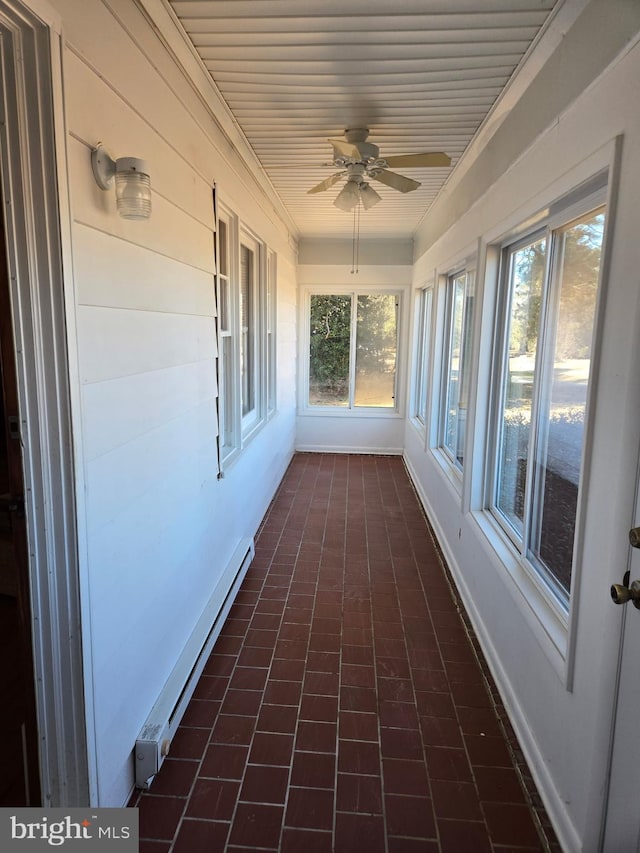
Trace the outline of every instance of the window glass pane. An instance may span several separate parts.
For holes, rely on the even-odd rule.
[[[247,247],[241,244],[240,307],[241,329],[241,377],[242,415],[245,416],[255,408],[255,380],[254,373],[255,325],[254,260],[254,253]]]
[[[228,268],[228,233],[227,224],[224,220],[220,219],[218,225],[219,265],[218,263],[220,275],[228,276],[229,273]]]
[[[394,407],[395,402],[396,351],[397,347],[397,314],[396,297],[390,293],[380,295],[359,295],[357,301],[356,365],[354,406]]]
[[[449,331],[445,410],[444,415],[443,444],[460,469],[463,462],[468,396],[470,345],[470,336],[472,325],[473,303],[473,295],[468,274],[464,273],[451,279],[449,294]]]
[[[545,272],[546,240],[541,238],[529,244],[509,253],[507,274],[509,295],[506,364],[501,414],[497,499],[497,506],[516,531],[522,535],[524,513],[525,490],[531,427],[531,417],[535,366],[538,340],[543,282]]]
[[[222,377],[223,389],[222,399],[223,407],[223,421],[222,442],[224,447],[232,447],[234,443],[233,424],[233,344],[231,336],[227,335],[222,337],[222,357],[223,373]]]
[[[604,212],[597,212],[554,235],[554,314],[549,344],[548,373],[540,405],[540,431],[537,449],[535,510],[532,523],[531,546],[533,554],[543,562],[563,588],[568,591],[570,586],[578,491],[584,435],[584,425],[591,360],[591,350],[605,217]]]
[[[220,300],[219,310],[220,324],[220,328],[222,332],[230,332],[230,303],[229,288],[230,290],[229,280],[221,277],[219,286]]]
[[[309,404],[325,406],[349,406],[349,382],[351,315],[351,295],[311,295],[310,307]]]

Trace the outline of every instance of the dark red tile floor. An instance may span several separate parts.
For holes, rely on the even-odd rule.
[[[148,792],[134,796],[131,803],[140,809],[141,853],[209,853],[265,850],[286,853],[507,853],[560,850],[466,618],[462,611],[403,463],[398,457],[315,454],[296,454],[256,537],[256,554],[164,764]]]

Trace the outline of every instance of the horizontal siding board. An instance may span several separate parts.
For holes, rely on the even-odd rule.
[[[215,278],[212,271],[208,272],[93,228],[78,223],[75,232],[75,260],[74,269],[77,282],[77,304],[179,314],[189,314],[212,317],[215,313]]]
[[[162,424],[152,431],[141,435],[86,463],[86,509],[90,534],[114,522],[140,502],[146,504],[148,511],[157,514],[161,509],[154,494],[161,484],[179,479],[184,468],[193,465],[196,472],[194,459],[200,459],[199,450],[204,447],[209,448],[211,477],[216,466],[217,456],[215,448],[216,424],[216,400],[212,397],[183,412],[182,416]]]
[[[201,361],[212,360],[216,358],[215,327],[213,318],[84,306],[79,306],[77,313],[81,383],[99,382]]]
[[[82,391],[82,401],[85,457],[88,461],[94,459],[145,435],[151,439],[154,431],[164,424],[180,418],[188,411],[217,395],[215,361],[209,359],[196,362],[84,385]]]
[[[252,51],[258,48],[313,47],[326,51],[337,45],[356,45],[361,44],[385,46],[392,41],[394,45],[411,45],[450,44],[464,39],[465,43],[483,42],[530,41],[537,33],[538,25],[522,26],[467,27],[463,29],[436,27],[431,24],[438,19],[433,16],[415,16],[412,23],[400,17],[386,18],[387,27],[383,27],[380,20],[380,30],[371,30],[372,18],[368,19],[366,28],[361,27],[361,21],[355,20],[350,28],[329,28],[327,19],[319,19],[320,28],[314,29],[299,20],[297,29],[280,27],[276,30],[263,29],[259,28],[264,19],[260,19],[254,28],[232,30],[215,28],[210,21],[208,29],[199,29],[190,21],[185,21],[185,26],[195,47],[210,46],[229,50],[241,47],[250,47]]]
[[[248,38],[253,35],[260,37],[271,35],[279,39],[287,38],[288,34],[296,35],[300,38],[326,38],[326,33],[337,39],[342,36],[361,35],[364,31],[374,38],[381,33],[383,38],[406,32],[425,32],[427,37],[437,38],[440,31],[458,32],[462,29],[466,32],[521,32],[539,28],[547,18],[547,10],[532,9],[515,12],[498,12],[488,9],[481,12],[469,12],[462,14],[430,14],[424,11],[416,14],[401,14],[396,4],[396,13],[387,15],[375,11],[371,7],[364,26],[361,17],[350,14],[330,15],[257,16],[252,18],[214,17],[196,16],[183,15],[182,22],[186,31],[195,37],[208,34],[214,37]],[[182,8],[178,0],[173,0],[172,5],[178,14],[182,14]]]
[[[401,11],[406,15],[425,14],[425,0],[403,0],[401,5],[395,0],[377,0],[373,10],[371,0],[283,0],[269,0],[268,4],[260,0],[234,0],[231,5],[228,0],[172,0],[173,7],[180,17],[213,18],[278,18],[297,15],[302,18],[310,17],[331,16],[335,18],[348,17],[364,18],[363,27],[371,15],[393,16]],[[462,18],[470,14],[479,17],[484,14],[497,13],[506,13],[513,15],[521,11],[530,13],[533,5],[536,10],[551,9],[555,0],[468,0],[456,0],[455,9],[464,26]],[[434,15],[451,13],[452,0],[429,0],[428,11]]]
[[[391,58],[378,60],[373,49],[367,58],[338,58],[335,62],[330,59],[288,60],[283,51],[279,60],[255,60],[249,55],[227,60],[220,60],[215,49],[202,48],[201,53],[205,63],[215,78],[221,82],[224,78],[218,75],[273,74],[331,76],[339,77],[342,72],[357,79],[370,75],[374,78],[387,75],[394,76],[407,73],[424,74],[429,72],[461,70],[475,71],[503,66],[514,68],[521,59],[521,54],[496,51],[496,55],[470,55],[462,47],[458,53],[430,58]]]
[[[371,43],[364,35],[361,44],[354,40],[330,44],[286,44],[285,61],[289,63],[325,62],[328,55],[332,62],[355,61],[374,59],[378,63],[391,61],[411,62],[441,58],[515,55],[524,52],[528,46],[528,41],[486,39],[482,41],[464,39],[460,36],[452,41],[431,43],[414,35],[412,41],[394,40],[381,43]],[[283,62],[283,45],[274,40],[274,44],[249,46],[234,44],[226,45],[201,43],[196,45],[202,58],[214,60],[222,68],[226,62],[238,60],[243,50],[248,47],[252,61],[271,62]]]

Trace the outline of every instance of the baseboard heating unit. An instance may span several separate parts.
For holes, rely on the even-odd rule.
[[[135,764],[135,783],[137,788],[148,789],[169,751],[169,747],[215,643],[220,633],[236,595],[255,553],[253,539],[245,539],[240,542],[183,650],[162,691],[151,711],[136,741],[134,754]]]

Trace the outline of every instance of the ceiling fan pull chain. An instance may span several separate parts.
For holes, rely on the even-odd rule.
[[[351,274],[358,274],[359,271],[358,266],[360,220],[360,202],[353,208],[353,223],[352,246],[352,263]]]
[[[359,202],[356,208],[357,219],[356,236],[355,259],[355,273],[358,274],[359,272],[359,247],[360,229],[360,225],[361,203]]]

